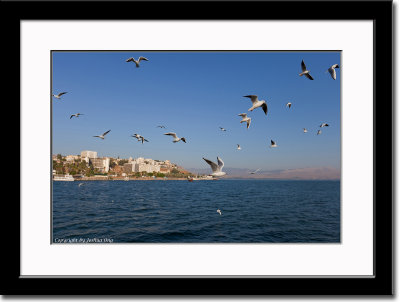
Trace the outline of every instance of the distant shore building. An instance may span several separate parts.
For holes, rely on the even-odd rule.
[[[67,162],[74,162],[75,160],[79,160],[80,158],[80,156],[78,155],[68,155],[65,157]]]
[[[105,157],[103,158],[89,158],[89,166],[90,164],[93,168],[97,169],[103,173],[108,173],[109,171],[110,158]]]

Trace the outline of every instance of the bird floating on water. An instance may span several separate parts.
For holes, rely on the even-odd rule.
[[[289,102],[286,104],[286,107],[289,107],[290,110],[292,104],[293,103]]]
[[[61,99],[61,96],[67,93],[68,92],[62,92],[58,94],[52,94],[52,96],[58,99]]]
[[[322,123],[319,127],[324,128],[322,127],[327,127],[330,126],[326,123]]]
[[[129,58],[125,61],[128,62],[133,62],[135,63],[137,68],[141,65],[138,64],[143,60],[146,61],[150,61],[146,58],[141,56],[137,59],[139,60],[136,60],[132,57]]]
[[[271,143],[270,147],[273,148],[279,146],[272,140],[271,139]]]
[[[218,157],[217,156],[218,165],[215,163],[207,159],[203,158],[210,166],[213,172],[213,173],[209,175],[214,176],[216,177],[226,175],[226,173],[221,171],[224,165],[224,162]]]
[[[177,133],[168,132],[170,133],[166,133],[163,135],[168,135],[173,137],[174,138],[173,143],[178,143],[176,142],[183,141],[185,143],[186,143],[186,139],[184,137],[180,138],[175,134]]]
[[[241,147],[238,143],[237,146],[237,150],[241,150]]]
[[[337,64],[332,65],[328,70],[327,70],[330,74],[333,79],[336,80],[336,73],[335,68],[339,68],[339,65]]]
[[[109,130],[107,131],[101,135],[97,136],[92,136],[94,137],[98,137],[104,140],[106,134],[107,134],[112,130]]]
[[[237,115],[242,117],[242,121],[241,119],[240,123],[246,122],[247,124],[247,130],[249,127],[251,122],[251,118],[246,116],[248,115],[246,113],[242,113]]]
[[[144,141],[148,142],[149,141],[142,136],[138,134],[135,134],[131,136],[137,139],[137,140],[142,142],[143,145]]]
[[[79,183],[78,186],[79,187],[83,185],[85,183]]]
[[[220,209],[217,209],[217,213],[219,213],[219,215],[222,215],[222,213]]]
[[[267,115],[268,109],[267,105],[265,100],[258,100],[258,96],[256,95],[247,95],[243,97],[245,97],[250,98],[252,103],[252,107],[249,108],[248,111],[252,111],[257,108],[262,107],[263,111],[264,111],[265,115]]]
[[[70,116],[70,119],[72,119],[72,117],[75,117],[73,116],[78,117],[81,115],[84,115],[80,113],[77,113]]]
[[[313,80],[314,80],[312,76],[308,73],[311,71],[307,70],[307,69],[305,64],[303,60],[302,60],[301,64],[302,72],[298,75],[300,76],[305,75],[308,79]]]

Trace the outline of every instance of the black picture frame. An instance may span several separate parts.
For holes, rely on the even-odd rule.
[[[370,278],[358,277],[337,277],[243,278],[116,278],[108,276],[101,278],[68,278],[64,276],[40,278],[21,278],[20,271],[20,206],[19,199],[1,203],[2,213],[2,241],[3,251],[0,288],[3,295],[66,295],[238,295],[393,295],[393,184],[392,135],[393,131],[392,70],[392,1],[265,1],[167,2],[163,1],[135,2],[121,1],[53,2],[18,1],[14,2],[0,2],[3,43],[2,52],[7,75],[3,79],[3,84],[9,92],[6,108],[10,113],[20,111],[19,93],[20,89],[20,20],[107,20],[124,19],[203,20],[322,20],[374,20],[374,276]],[[15,133],[8,139],[21,149],[20,141]],[[13,171],[11,179],[20,178],[19,170],[14,166],[8,171]],[[385,147],[376,148],[378,132],[380,141],[385,141]],[[21,186],[18,182],[18,187],[13,194],[20,196]],[[135,12],[136,7],[141,8],[139,13]]]

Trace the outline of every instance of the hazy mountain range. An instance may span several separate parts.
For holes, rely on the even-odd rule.
[[[228,174],[223,177],[226,178],[243,178],[266,179],[294,179],[303,180],[340,180],[340,170],[332,167],[301,168],[297,169],[276,170],[268,171],[261,170],[254,174],[250,174],[252,170],[236,168],[232,168],[224,167],[223,171],[224,171]],[[194,169],[186,169],[195,174],[210,174],[212,170],[206,168],[198,169],[192,168]]]

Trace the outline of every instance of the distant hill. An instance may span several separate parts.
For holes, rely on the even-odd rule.
[[[317,167],[315,168],[305,168],[293,169],[281,170],[265,171],[261,170],[255,174],[250,174],[249,172],[254,170],[241,169],[237,168],[226,168],[222,169],[228,174],[223,178],[242,178],[265,179],[289,179],[296,180],[294,179],[303,180],[336,180],[340,179],[340,170],[335,168],[329,167]],[[195,174],[210,174],[212,170],[208,169],[186,169]]]

